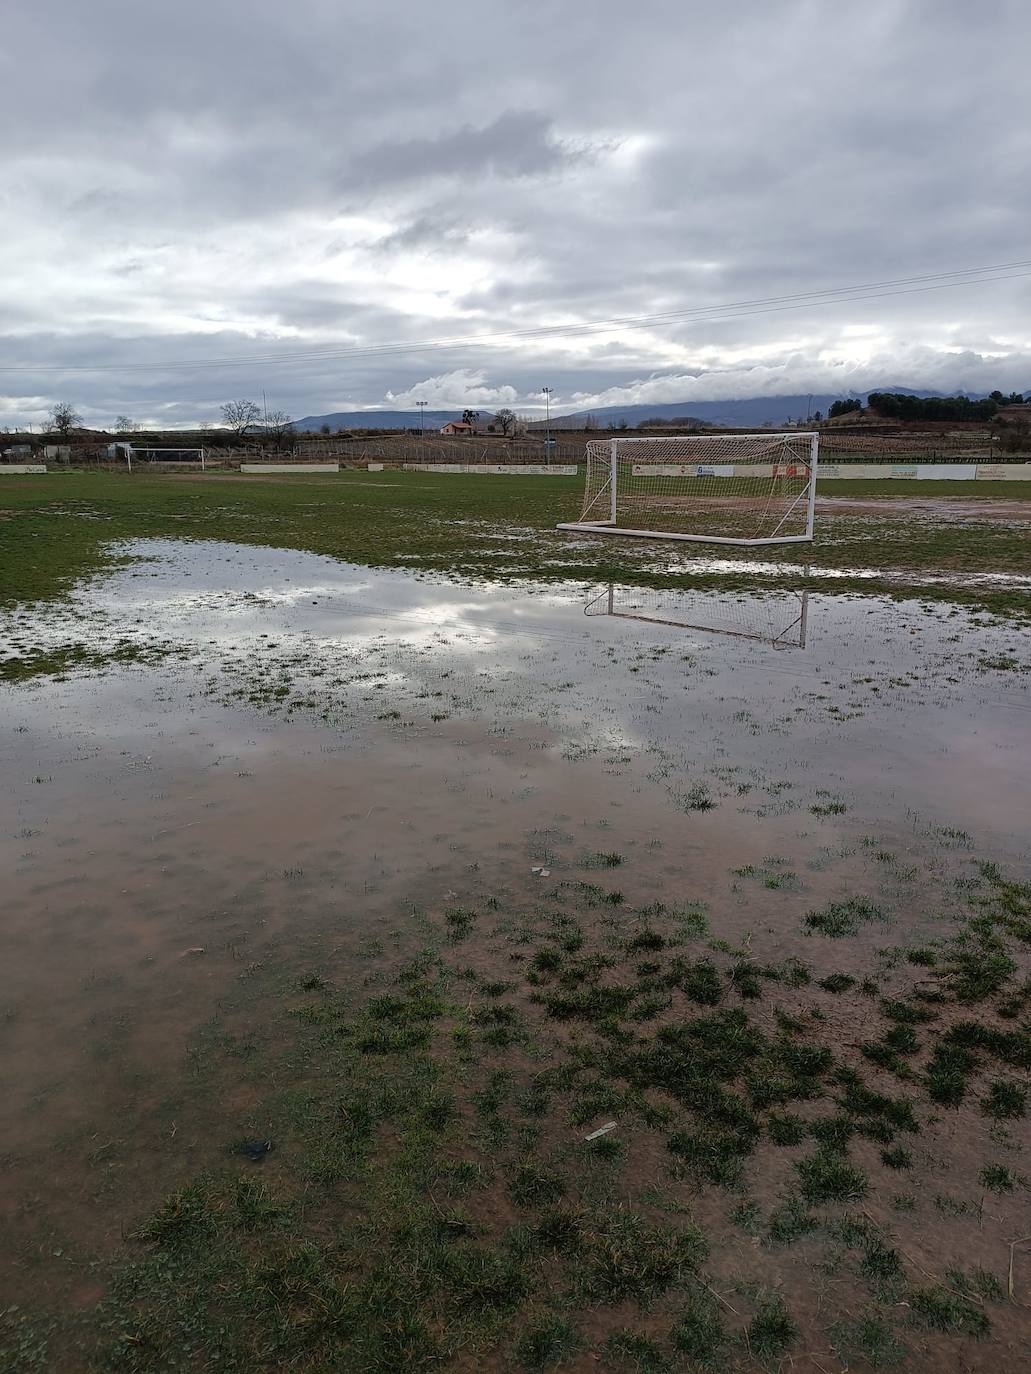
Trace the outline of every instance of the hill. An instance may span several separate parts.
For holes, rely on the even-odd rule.
[[[689,401],[606,406],[551,416],[551,428],[581,430],[590,422],[603,429],[625,425],[631,428],[652,419],[668,422],[680,418],[719,427],[746,428],[777,427],[819,412],[825,416],[835,400],[858,398],[865,403],[870,391],[861,391],[753,397],[716,401]],[[420,429],[420,414],[415,410],[367,410],[308,416],[294,422],[295,430],[316,432],[327,424],[331,430],[376,428],[391,429]],[[427,410],[421,420],[427,429],[437,429],[448,421],[461,419],[461,410]],[[929,398],[942,397],[943,392],[882,384],[869,390]],[[536,419],[527,426],[533,432],[545,430],[545,421]],[[983,399],[986,393],[960,393],[971,399]]]
[[[462,419],[462,410],[432,410],[428,409],[422,417],[418,411],[402,410],[371,410],[352,412],[336,412],[320,415],[307,416],[293,422],[293,429],[300,431],[318,431],[327,424],[332,431],[356,429],[418,429],[423,425],[428,429],[438,429],[446,422]]]

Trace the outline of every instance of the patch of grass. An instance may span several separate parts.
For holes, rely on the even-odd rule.
[[[685,811],[707,812],[715,808],[717,804],[705,782],[694,783],[681,798],[681,803]]]
[[[919,1132],[920,1127],[910,1101],[904,1098],[896,1098],[871,1090],[854,1074],[845,1069],[838,1071],[838,1079],[844,1088],[841,1104],[845,1111],[854,1117],[875,1118],[884,1122],[892,1131],[903,1130],[915,1134]],[[861,1133],[869,1133],[859,1127]]]
[[[756,1311],[747,1328],[747,1344],[751,1354],[763,1361],[779,1360],[800,1335],[798,1328],[788,1312],[780,1295],[774,1294],[761,1298]]]
[[[1026,1112],[1027,1096],[1026,1090],[1017,1084],[1002,1080],[995,1080],[989,1086],[988,1095],[981,1100],[981,1114],[998,1120],[1019,1119],[1023,1118]]]
[[[584,1219],[581,1213],[568,1207],[556,1207],[543,1210],[538,1218],[534,1233],[537,1242],[544,1250],[564,1252],[578,1249],[583,1239],[584,1231]]]
[[[895,1282],[903,1277],[903,1266],[898,1251],[885,1245],[881,1240],[875,1238],[867,1242],[860,1265],[860,1272],[863,1278],[875,1285],[881,1286]]]
[[[824,909],[809,911],[804,918],[804,928],[808,934],[820,934],[830,938],[841,938],[857,934],[860,926],[874,920],[883,921],[887,919],[881,909],[864,897],[856,896],[841,902],[832,903]]]
[[[652,1040],[624,1056],[619,1067],[623,1075],[639,1088],[651,1087],[661,1089],[688,1107],[697,1106],[703,1111],[711,1110],[715,1101],[714,1086],[735,1079],[750,1066],[764,1048],[764,1038],[742,1010],[734,1008],[661,1027]]]
[[[864,1314],[855,1320],[838,1323],[831,1328],[831,1339],[838,1357],[847,1368],[861,1360],[876,1370],[900,1365],[909,1353],[905,1344],[897,1338],[892,1328],[879,1316],[872,1314]]]
[[[990,929],[975,926],[971,922],[971,927],[956,937],[949,950],[941,974],[959,1002],[970,1003],[981,1001],[1000,990],[1016,970],[1017,966],[999,936]]]
[[[605,852],[597,851],[583,857],[580,865],[585,868],[612,868],[622,865],[624,861],[623,856],[617,852]]]
[[[482,1246],[460,1246],[446,1251],[441,1262],[442,1276],[458,1305],[481,1312],[493,1309],[502,1310],[517,1306],[527,1291],[530,1280],[526,1270],[515,1257],[501,1249]]]
[[[286,1215],[287,1208],[276,1199],[265,1182],[253,1176],[243,1176],[236,1180],[233,1198],[238,1223],[245,1231],[256,1232],[268,1231]]]
[[[706,1292],[704,1296],[693,1296],[684,1307],[679,1318],[670,1331],[670,1341],[676,1351],[703,1367],[709,1366],[714,1362],[725,1339],[725,1332],[718,1308],[714,1300]]]
[[[818,985],[828,992],[836,994],[850,990],[856,983],[856,979],[847,974],[837,973],[820,980]]]
[[[154,1213],[133,1234],[133,1238],[155,1246],[167,1249],[194,1242],[202,1238],[214,1228],[215,1216],[209,1196],[200,1184],[184,1186],[170,1194]]]
[[[959,1294],[951,1288],[938,1284],[915,1290],[909,1294],[909,1303],[914,1323],[952,1335],[963,1335],[982,1337],[989,1333],[991,1326],[990,1320],[982,1308],[970,1299]]]
[[[670,1136],[667,1142],[667,1149],[694,1178],[728,1188],[737,1185],[742,1178],[745,1159],[754,1147],[758,1131],[729,1130],[709,1125],[694,1131],[679,1131]]]
[[[651,1338],[627,1328],[621,1328],[610,1335],[605,1346],[606,1360],[616,1362],[621,1369],[630,1370],[635,1374],[667,1374],[670,1366],[661,1346]]]
[[[664,1293],[687,1274],[695,1271],[708,1257],[708,1245],[701,1230],[692,1223],[685,1223],[680,1229],[650,1224],[640,1215],[620,1208],[604,1217],[585,1239],[589,1288],[596,1297],[605,1302],[618,1302],[631,1299],[644,1303]]]
[[[737,1205],[731,1212],[731,1221],[752,1236],[757,1234],[762,1215],[761,1209],[758,1204],[753,1201],[746,1201]]]
[[[462,908],[450,908],[445,911],[445,919],[449,941],[457,943],[466,937],[475,925],[477,918],[476,913]]]
[[[515,1359],[526,1369],[536,1371],[554,1369],[576,1353],[579,1343],[575,1329],[567,1319],[556,1314],[548,1314],[531,1321],[515,1343],[514,1350]]]
[[[781,1113],[771,1112],[767,1119],[767,1131],[771,1140],[777,1145],[786,1146],[793,1146],[801,1143],[806,1134],[806,1124],[802,1118],[790,1113]]]
[[[629,1009],[637,994],[637,989],[618,985],[593,985],[579,988],[572,992],[556,991],[549,993],[541,999],[548,1014],[558,1021],[581,1020],[597,1022],[624,1015]]]
[[[1009,1193],[1013,1191],[1018,1180],[1008,1167],[1000,1165],[987,1165],[979,1172],[979,1180],[983,1186],[998,1194]]]
[[[958,1106],[964,1097],[968,1078],[977,1066],[977,1057],[970,1049],[943,1039],[936,1047],[925,1072],[924,1083],[930,1099],[942,1106]]]
[[[634,934],[626,943],[624,947],[628,953],[663,950],[668,942],[658,931],[646,926]]]
[[[907,951],[907,961],[915,966],[928,967],[934,967],[938,961],[937,956],[933,950],[925,947],[917,947]]]
[[[768,1237],[772,1243],[780,1245],[790,1244],[818,1229],[819,1223],[817,1219],[807,1208],[800,1197],[790,1196],[770,1214]]]
[[[812,1203],[853,1200],[864,1197],[867,1187],[866,1177],[862,1170],[851,1164],[839,1154],[822,1148],[814,1155],[797,1162],[795,1166],[799,1176],[801,1193],[806,1200]]]
[[[946,1278],[953,1288],[963,1295],[1001,1304],[1004,1299],[1005,1292],[1002,1284],[995,1275],[979,1266],[968,1273],[954,1268],[946,1270]]]
[[[897,1170],[908,1169],[912,1167],[912,1156],[909,1151],[901,1147],[881,1150],[880,1155],[881,1160],[887,1167]]]
[[[672,961],[666,980],[670,986],[679,988],[692,1001],[701,1005],[718,1005],[723,993],[723,983],[718,970],[710,959],[704,958],[692,962],[678,957]]]

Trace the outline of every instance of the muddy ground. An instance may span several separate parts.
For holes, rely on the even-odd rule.
[[[170,538],[125,547],[132,560],[49,606],[5,621],[6,658],[51,665],[4,688],[2,860],[4,864],[2,1290],[9,1308],[0,1346],[12,1369],[868,1369],[1019,1369],[1030,1352],[1031,1250],[1009,1247],[1027,1234],[1027,983],[1029,632],[956,607],[785,588],[772,595],[563,587],[494,590],[346,565],[312,554]],[[274,1144],[258,1162],[232,1152],[241,1140]]]

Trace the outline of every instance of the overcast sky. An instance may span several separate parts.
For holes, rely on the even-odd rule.
[[[160,425],[212,420],[227,397],[260,395],[295,416],[376,406],[508,406],[529,414],[550,384],[558,410],[621,402],[698,400],[876,386],[1031,390],[1031,278],[734,318],[342,358],[331,351],[507,332],[692,309],[1031,258],[1031,7],[1026,0],[633,0],[439,0],[430,7],[383,0],[184,0],[160,6],[135,0],[35,0],[5,5],[0,25],[0,364],[20,370],[0,371],[0,427],[40,422],[54,400],[70,400],[91,424],[122,414]]]

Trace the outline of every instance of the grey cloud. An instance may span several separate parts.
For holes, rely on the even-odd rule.
[[[408,182],[437,177],[456,178],[465,183],[483,177],[523,178],[550,173],[587,155],[583,150],[564,145],[555,135],[552,119],[537,111],[505,111],[489,124],[479,128],[469,125],[428,138],[386,141],[365,150],[350,161],[343,184],[355,181],[363,185]]]
[[[464,223],[453,215],[449,217],[435,214],[423,214],[377,240],[375,247],[380,252],[402,252],[408,250],[433,251],[444,247],[453,248],[467,242],[473,228],[468,222]]]
[[[404,0],[358,0],[344,8],[319,0],[179,0],[172,11],[114,0],[41,0],[5,15],[3,79],[0,83],[0,256],[6,265],[0,352],[17,365],[197,361],[196,371],[0,375],[0,393],[27,398],[70,393],[84,411],[215,415],[219,398],[265,385],[294,414],[375,403],[440,375],[485,372],[489,388],[511,384],[527,402],[546,379],[564,396],[687,385],[687,395],[782,384],[797,390],[876,366],[898,384],[1030,386],[1029,282],[961,290],[546,343],[334,361],[303,361],[305,347],[426,339],[707,306],[1023,256],[1031,210],[1031,95],[1026,77],[1031,11],[1019,0],[873,0],[842,13],[809,0],[688,7],[665,0],[597,0],[588,10],[571,0],[445,0],[418,26]],[[254,353],[254,368],[218,370],[202,360]],[[256,360],[274,350],[297,359],[273,371]],[[39,89],[38,54],[46,53],[46,90]]]

